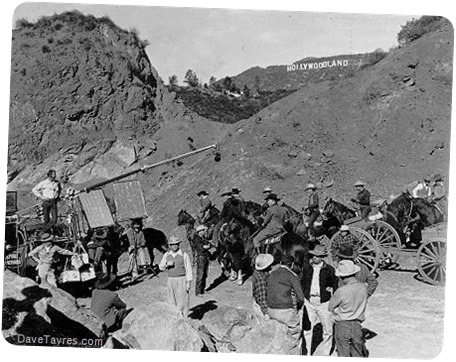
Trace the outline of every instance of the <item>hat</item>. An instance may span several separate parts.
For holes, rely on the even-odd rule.
[[[43,232],[40,236],[40,241],[42,242],[53,241],[54,239],[54,235],[50,233],[46,232]]]
[[[106,228],[98,228],[100,229],[96,229],[93,236],[96,238],[101,239],[102,239],[106,238],[108,233]]]
[[[233,187],[231,191],[233,195],[234,194],[238,194],[242,191],[241,190],[235,187]]]
[[[272,191],[271,187],[265,187],[265,190],[264,188],[263,193],[271,193]]]
[[[338,266],[335,271],[335,275],[341,277],[350,276],[356,274],[360,269],[360,267],[355,265],[352,260],[344,260],[340,261]]]
[[[442,175],[438,173],[438,175],[437,173],[434,177],[434,181],[438,181],[443,180],[443,176]]]
[[[316,189],[316,186],[314,184],[311,183],[307,184],[306,188],[305,189],[305,190],[312,189]]]
[[[275,201],[279,201],[280,200],[275,193],[272,193],[268,194],[265,198],[265,200],[269,200],[270,199]]]
[[[335,255],[341,258],[348,259],[354,259],[358,256],[358,252],[354,249],[352,245],[344,243],[345,244],[340,244],[338,248],[335,251]]]
[[[309,253],[315,256],[321,257],[319,256],[325,256],[327,255],[327,251],[325,247],[322,245],[316,245],[313,250],[310,250]]]
[[[135,218],[131,219],[131,223],[130,221],[131,226],[137,225],[141,226],[142,224],[142,218]]]
[[[280,263],[283,264],[290,264],[294,262],[294,257],[291,255],[284,254],[281,258],[281,259]]]
[[[198,225],[196,228],[196,232],[203,231],[203,230],[207,230],[208,228],[206,226],[202,225]]]
[[[224,191],[221,195],[222,196],[231,196],[232,194],[233,193],[229,190]]]
[[[271,265],[274,259],[274,257],[270,254],[259,254],[255,259],[255,269],[260,271],[265,269]]]
[[[340,228],[340,231],[350,231],[350,230],[349,226],[344,224],[344,226],[343,224]]]
[[[169,241],[168,243],[169,245],[180,244],[182,242],[178,237],[172,236],[171,236]]]
[[[94,282],[94,287],[98,289],[104,289],[108,287],[108,286],[112,284],[116,278],[116,275],[112,274],[102,274],[102,276],[101,274],[95,283]]]
[[[197,196],[205,195],[205,196],[209,195],[206,191],[202,190],[203,191],[199,191],[197,194]]]
[[[357,186],[365,186],[365,183],[363,181],[359,180],[355,182],[354,184],[355,188]]]

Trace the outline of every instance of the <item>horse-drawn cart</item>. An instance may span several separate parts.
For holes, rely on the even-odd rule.
[[[422,232],[422,240],[418,249],[414,248],[403,248],[398,232],[391,225],[381,220],[366,221],[358,217],[347,220],[344,223],[350,226],[350,231],[359,241],[359,246],[357,250],[358,255],[356,261],[365,265],[373,272],[378,268],[390,265],[395,264],[400,256],[415,257],[418,271],[422,278],[427,282],[434,285],[445,283],[446,271],[446,236],[447,224],[444,222],[427,227]],[[329,241],[327,246],[329,258],[332,262],[334,253],[336,246],[335,244],[340,234],[339,230]]]

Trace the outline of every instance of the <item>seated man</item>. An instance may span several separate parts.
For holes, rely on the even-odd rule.
[[[131,222],[131,227],[124,232],[128,240],[129,246],[128,251],[130,254],[132,276],[132,280],[136,280],[139,275],[139,269],[147,269],[147,265],[146,261],[145,252],[146,243],[144,234],[142,230],[142,219],[133,219]]]
[[[91,310],[104,321],[108,332],[112,332],[121,328],[123,320],[124,320],[127,314],[126,305],[114,291],[110,290],[113,286],[116,276],[114,275],[104,274],[95,283],[95,288],[92,293],[91,306]]]
[[[267,209],[265,218],[263,223],[264,227],[253,239],[253,243],[255,248],[260,248],[262,241],[285,230],[284,227],[285,220],[287,217],[288,213],[287,209],[277,204],[280,199],[278,198],[276,194],[272,193],[265,198],[269,205],[268,209]]]
[[[97,272],[102,272],[102,261],[107,260],[109,246],[107,228],[99,228],[95,230],[91,239],[87,244],[87,251],[90,259],[93,261],[95,270]]]

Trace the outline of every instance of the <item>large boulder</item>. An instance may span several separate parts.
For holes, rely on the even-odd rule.
[[[202,340],[198,333],[187,320],[181,317],[177,308],[166,303],[162,302],[155,302],[148,305],[136,308],[124,319],[122,329],[114,333],[113,337],[121,343],[131,348],[137,349],[154,350],[179,351],[201,351],[204,345]]]
[[[263,324],[260,324],[252,328],[241,340],[236,343],[236,352],[243,353],[268,354],[280,354],[284,355],[291,354],[296,355],[300,353],[299,348],[296,347],[293,339],[289,333],[287,326],[274,320],[270,320]]]
[[[100,338],[104,336],[103,321],[89,310],[79,305],[74,297],[59,288],[45,288],[37,284],[33,280],[21,277],[8,270],[4,270],[2,321],[2,331],[5,339],[14,344],[22,344],[25,337],[37,337],[47,335],[51,335],[56,338],[60,337],[75,338]],[[67,345],[68,340],[61,339],[63,345]],[[35,344],[32,340],[30,344]]]

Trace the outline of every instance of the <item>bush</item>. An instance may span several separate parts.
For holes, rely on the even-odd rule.
[[[15,28],[26,28],[33,27],[33,23],[29,22],[27,19],[23,18],[19,19],[18,19],[15,24]]]
[[[372,66],[376,64],[386,57],[388,53],[381,49],[376,49],[375,51],[368,54],[363,61],[362,65],[360,66],[359,70]]]
[[[422,16],[421,18],[408,21],[405,25],[401,26],[401,29],[397,36],[397,40],[401,46],[411,43],[425,34],[436,30],[441,26],[440,21],[443,18],[439,16]]]

